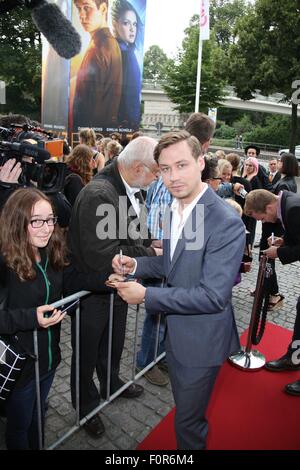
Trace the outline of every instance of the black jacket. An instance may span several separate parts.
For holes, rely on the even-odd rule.
[[[284,246],[277,249],[278,256],[283,265],[300,260],[300,197],[292,192],[284,191],[281,200],[281,212],[284,229]]]
[[[147,229],[147,225],[143,227],[147,233],[144,239],[135,231],[135,236],[131,236],[131,231],[134,222],[139,222],[127,195],[126,189],[118,171],[117,158],[97,174],[92,181],[85,186],[79,194],[74,205],[70,222],[69,237],[71,252],[83,272],[96,271],[103,264],[107,270],[111,269],[111,262],[113,258],[122,248],[123,254],[131,257],[144,256],[152,256],[156,253],[150,246],[152,240]],[[120,196],[125,206],[120,208]],[[102,236],[104,229],[107,233],[107,237]]]
[[[63,192],[70,204],[73,206],[78,195],[84,186],[84,183],[80,175],[73,172],[68,168],[67,168],[65,177],[64,184]]]
[[[272,180],[271,184],[273,187],[273,189],[276,184],[281,178],[281,173],[278,171],[277,171],[274,176]],[[270,177],[270,174],[269,175]]]
[[[294,177],[283,176],[273,187],[273,191],[276,195],[280,193],[279,192],[284,190],[289,191],[296,193],[297,193],[297,184]]]
[[[36,308],[41,305],[53,303],[62,297],[81,290],[90,290],[100,293],[109,291],[103,284],[108,275],[103,272],[88,275],[78,272],[73,263],[59,271],[55,271],[47,262],[46,250],[40,250],[42,260],[36,268],[36,278],[31,281],[21,281],[15,272],[8,268],[3,257],[0,254],[0,285],[8,287],[8,294],[4,310],[0,311],[0,334],[9,335],[14,335],[14,341],[22,351],[33,355],[33,329],[38,327],[39,364],[40,368],[40,376],[56,368],[60,361],[60,323],[48,328],[39,328],[36,316]],[[34,360],[29,358],[17,383],[17,387],[21,387],[34,377]]]

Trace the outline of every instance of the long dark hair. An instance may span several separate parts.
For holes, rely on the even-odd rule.
[[[282,166],[280,170],[281,174],[283,174],[288,177],[294,177],[299,176],[299,173],[298,162],[294,154],[290,153],[283,153],[281,156],[281,160]]]
[[[34,267],[36,260],[34,250],[30,242],[28,228],[32,215],[32,211],[35,204],[41,200],[45,200],[53,207],[48,197],[40,191],[34,188],[27,188],[17,190],[12,194],[5,204],[0,217],[0,251],[8,266],[18,275],[21,280],[32,280],[37,276]],[[61,270],[67,265],[66,258],[66,247],[63,234],[59,226],[55,224],[53,233],[46,248],[50,265],[56,270]]]
[[[65,162],[70,169],[81,177],[83,182],[85,185],[91,181],[93,174],[91,164],[92,159],[95,152],[88,146],[84,144],[78,144],[72,151],[65,161]]]

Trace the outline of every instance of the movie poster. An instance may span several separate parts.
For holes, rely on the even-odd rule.
[[[127,133],[139,129],[141,117],[141,100],[144,36],[146,7],[147,0],[72,0],[72,23],[81,36],[82,42],[81,53],[71,59],[70,78],[69,111],[69,129],[76,133],[80,127],[92,127],[95,131],[107,133],[115,131]]]
[[[47,40],[42,35],[42,114],[42,125],[46,129],[58,132],[67,132],[68,128],[69,102],[69,89],[70,67],[70,61],[59,56],[53,48],[49,44]],[[68,19],[71,20],[71,6],[72,0],[54,0],[51,2],[57,5]]]

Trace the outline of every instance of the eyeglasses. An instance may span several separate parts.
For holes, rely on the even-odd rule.
[[[210,178],[213,180],[217,180],[221,181],[223,179],[220,177],[214,177]]]
[[[253,167],[253,165],[251,164],[246,164],[246,162],[244,166],[247,167]]]
[[[43,227],[44,223],[47,223],[48,226],[54,226],[57,222],[58,217],[51,217],[47,219],[35,219],[30,221],[30,226],[31,224],[32,228],[39,228]]]

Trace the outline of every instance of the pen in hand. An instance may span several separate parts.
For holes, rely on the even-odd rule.
[[[121,266],[122,276],[125,276],[124,268],[123,263],[123,253],[121,248],[120,250],[119,257],[119,261]]]
[[[274,245],[274,232],[272,232],[271,235],[271,244]]]

